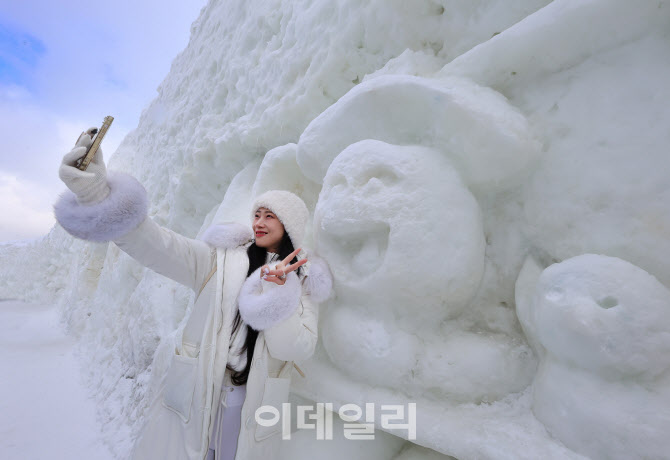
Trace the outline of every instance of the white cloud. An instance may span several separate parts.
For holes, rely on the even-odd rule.
[[[46,234],[53,226],[55,222],[52,209],[52,203],[55,199],[50,190],[35,182],[20,179],[15,176],[0,171],[0,241],[19,240],[38,237]]]

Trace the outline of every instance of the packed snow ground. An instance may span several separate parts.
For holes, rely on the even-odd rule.
[[[670,292],[670,182],[667,175],[670,115],[670,1],[611,0],[499,1],[310,0],[211,0],[193,26],[189,46],[181,53],[137,127],[110,158],[108,167],[133,174],[149,191],[152,219],[192,238],[214,222],[233,220],[247,224],[252,198],[270,188],[288,189],[303,197],[311,212],[305,245],[327,259],[335,276],[335,298],[321,306],[318,350],[291,386],[295,397],[335,404],[417,402],[417,439],[409,447],[402,432],[386,433],[365,446],[367,459],[450,457],[465,459],[668,458],[670,421]],[[108,443],[118,458],[126,458],[147,404],[167,366],[193,297],[187,290],[140,266],[113,245],[75,241],[57,226],[42,240],[0,247],[0,294],[59,303],[70,334],[80,340]],[[306,430],[287,446],[286,458],[352,456],[360,445],[342,440],[317,444]]]
[[[75,356],[75,339],[65,334],[58,309],[51,305],[29,304],[18,301],[0,300],[0,345],[3,350],[0,361],[3,376],[0,382],[0,459],[41,459],[64,460],[83,459],[110,460],[114,458],[102,441],[100,426],[96,419],[96,400],[91,398],[91,392],[82,381],[81,360]]]

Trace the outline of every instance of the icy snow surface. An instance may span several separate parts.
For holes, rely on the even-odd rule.
[[[284,447],[283,458],[318,458],[429,459],[593,459],[670,458],[670,191],[668,146],[670,142],[670,0],[612,0],[415,0],[211,0],[193,26],[190,44],[178,57],[137,127],[110,158],[109,168],[133,173],[149,191],[152,217],[161,224],[193,238],[214,222],[234,219],[245,224],[253,197],[276,187],[299,193],[311,211],[305,245],[327,259],[335,276],[336,297],[320,306],[320,340],[314,357],[301,365],[306,378],[294,374],[292,390],[295,399],[335,403],[417,403],[417,438],[409,443],[406,430],[382,430],[378,413],[375,442],[315,441],[313,431],[298,432]],[[71,334],[80,340],[107,440],[117,457],[125,459],[193,300],[188,290],[142,267],[114,246],[75,241],[57,225],[43,240],[0,247],[0,295],[59,303]]]
[[[63,334],[59,320],[59,310],[54,306],[40,305],[0,299],[0,344],[3,350],[0,360],[3,376],[0,382],[0,458],[9,460],[26,458],[37,459],[68,460],[84,458],[100,460],[112,460],[112,455],[104,445],[98,430],[91,428],[96,426],[95,400],[91,399],[87,388],[82,383],[80,364],[74,355],[75,340]]]

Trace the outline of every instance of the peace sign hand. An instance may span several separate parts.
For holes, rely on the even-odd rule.
[[[267,281],[273,282],[279,285],[284,285],[286,281],[286,274],[297,269],[302,265],[307,262],[307,257],[293,264],[287,265],[301,250],[301,248],[297,248],[283,260],[277,263],[274,269],[270,269],[268,264],[263,266],[260,271],[261,278]]]

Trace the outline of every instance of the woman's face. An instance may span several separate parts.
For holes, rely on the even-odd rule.
[[[253,228],[255,236],[255,241],[257,246],[265,248],[271,252],[278,252],[279,245],[284,235],[284,226],[273,212],[264,207],[261,207],[256,211],[253,223]]]

